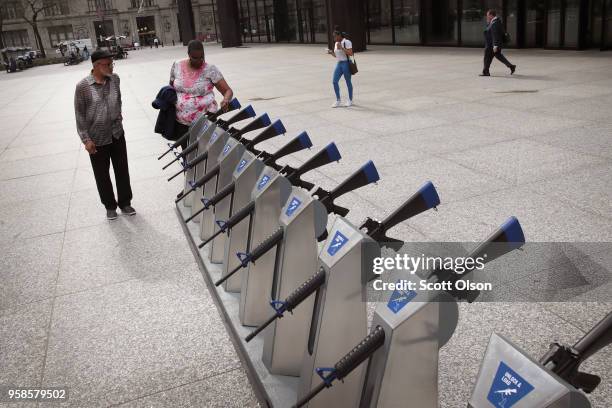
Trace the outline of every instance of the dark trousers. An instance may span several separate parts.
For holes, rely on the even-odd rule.
[[[114,210],[118,206],[121,208],[131,205],[132,195],[128,165],[127,151],[126,146],[125,137],[122,136],[118,139],[113,139],[111,144],[96,147],[97,151],[94,155],[90,155],[90,159],[101,201],[107,210]],[[114,193],[109,171],[111,162],[112,162],[117,190],[118,199],[115,200]]]
[[[182,136],[188,131],[189,131],[189,126],[182,124],[177,121],[175,122],[174,135],[174,140],[177,140]],[[189,142],[188,138],[181,143],[181,147],[183,150],[188,146]]]
[[[502,49],[498,47],[498,52],[494,54],[493,47],[486,47],[484,54],[484,64],[483,73],[488,75],[490,66],[493,60],[493,58],[497,58],[501,62],[509,68],[513,66],[506,58],[502,53]]]

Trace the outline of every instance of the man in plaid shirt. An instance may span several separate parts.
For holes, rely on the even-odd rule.
[[[119,76],[113,73],[113,64],[112,54],[106,51],[100,50],[91,53],[91,59],[93,66],[91,73],[77,84],[75,92],[75,114],[78,133],[89,155],[101,201],[106,209],[108,220],[117,219],[117,206],[121,209],[122,213],[128,215],[133,215],[137,213],[131,205],[132,195],[130,182],[126,144],[122,124],[120,81]],[[111,160],[113,165],[117,190],[117,201],[115,197],[109,171]]]

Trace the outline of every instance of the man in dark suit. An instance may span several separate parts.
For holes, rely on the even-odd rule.
[[[483,70],[480,76],[490,76],[489,68],[494,57],[496,58],[510,69],[512,75],[516,69],[516,65],[511,64],[502,53],[502,49],[505,33],[501,19],[497,17],[495,10],[491,9],[487,11],[487,26],[484,32],[485,42],[484,65]]]

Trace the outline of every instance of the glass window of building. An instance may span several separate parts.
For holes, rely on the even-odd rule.
[[[604,0],[591,0],[591,12],[589,21],[588,32],[588,41],[589,45],[594,46],[601,47],[602,44],[601,39],[602,31],[603,9],[603,4]]]
[[[152,7],[156,6],[156,0],[130,0],[131,6],[131,8],[135,8],[139,9],[142,7]]]
[[[265,1],[261,0],[257,1],[254,1],[254,12],[256,21],[254,25],[255,25],[257,33],[256,34],[255,41],[262,42],[266,42],[270,41],[266,22],[267,20],[266,16]]]
[[[499,17],[503,20],[503,0],[490,0],[486,1],[480,0],[465,0],[462,2],[463,6],[461,17],[461,37],[462,45],[475,46],[481,46],[484,42],[484,30],[486,26],[486,14],[489,9],[494,9]]]
[[[461,35],[462,45],[478,46],[483,44],[483,34],[486,24],[486,9],[483,0],[463,0],[463,8],[461,16]]]
[[[268,37],[268,41],[272,42],[277,41],[275,29],[275,21],[274,6],[272,1],[266,0],[264,3],[264,16],[265,20],[266,32]]]
[[[50,43],[53,48],[57,47],[59,43],[67,40],[71,40],[74,38],[72,25],[63,25],[61,26],[56,26],[48,27],[47,30],[49,35]]]
[[[556,48],[560,46],[561,20],[561,0],[551,0],[548,3],[547,20],[546,46]]]
[[[524,18],[525,36],[524,46],[529,47],[543,47],[545,44],[546,8],[546,0],[526,0],[525,5],[526,9]]]
[[[299,36],[300,42],[315,43],[326,43],[328,38],[327,33],[327,17],[325,5],[325,0],[298,0],[297,5],[298,5],[297,12],[299,31]]]
[[[376,44],[392,44],[393,40],[391,9],[391,0],[367,0],[367,23],[369,39],[369,43]]]
[[[247,0],[240,0],[239,3],[240,28],[244,43],[245,42],[250,41],[250,20],[248,2]]]
[[[564,47],[574,48],[579,46],[579,34],[580,12],[580,0],[565,0],[564,30]]]
[[[299,42],[305,43],[309,43],[314,42],[313,19],[311,3],[310,1],[298,0],[297,5],[298,31],[298,36]]]
[[[8,47],[22,47],[29,46],[29,40],[27,30],[23,29],[24,30],[15,30],[3,31],[2,34],[5,46]]]
[[[437,45],[458,45],[458,25],[457,0],[432,0],[422,3],[427,5],[427,9],[421,11],[425,13],[425,43]]]
[[[420,15],[420,5],[418,0],[393,0],[393,14],[395,43],[400,44],[416,44],[420,43],[420,33],[419,29]]]
[[[605,31],[602,38],[602,49],[608,49],[612,47],[612,0],[607,0],[606,9],[605,7],[606,12],[605,21]]]
[[[19,1],[7,1],[5,2],[0,2],[0,11],[2,14],[3,21],[4,20],[21,19],[24,13],[23,4]]]
[[[287,38],[289,42],[299,42],[299,30],[298,26],[299,22],[298,23],[297,8],[296,1],[292,0],[287,0]]]
[[[95,12],[101,10],[110,10],[113,8],[112,4],[112,0],[88,0],[88,10],[91,12]]]
[[[43,4],[43,14],[46,16],[56,16],[65,15],[69,14],[69,9],[67,0],[44,0],[42,4]]]
[[[506,0],[505,4],[506,6],[506,15],[504,15],[505,24],[506,28],[506,32],[510,35],[510,41],[506,46],[517,46],[517,39],[518,13],[518,0]]]
[[[314,30],[316,43],[327,43],[327,10],[325,7],[325,0],[312,0],[312,26]]]

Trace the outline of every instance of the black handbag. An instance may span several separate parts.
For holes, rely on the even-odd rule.
[[[349,67],[350,69],[351,75],[354,75],[358,73],[358,70],[355,58],[353,57],[355,56],[348,56]]]

